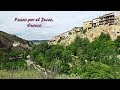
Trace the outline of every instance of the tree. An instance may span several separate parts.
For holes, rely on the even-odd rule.
[[[116,50],[119,55],[120,53],[120,37],[119,35],[115,41],[116,47],[117,47]]]
[[[42,42],[42,43],[36,46],[36,48],[39,52],[40,53],[44,54],[44,56],[47,49],[48,51],[49,47],[49,46],[47,42]]]
[[[71,61],[72,60],[72,56],[70,55],[72,55],[70,50],[66,50],[66,48],[62,53],[62,58],[63,62],[67,62],[66,63]]]
[[[102,32],[99,38],[100,40],[100,41],[105,40],[108,41],[106,40],[111,40],[111,38],[109,34],[105,34]]]
[[[45,55],[45,59],[48,61],[57,60],[61,60],[62,58],[62,53],[64,49],[63,46],[59,45],[52,45],[50,49],[46,51]]]
[[[114,73],[111,67],[107,65],[100,62],[93,62],[89,63],[85,65],[84,66],[82,72],[83,72],[80,76],[82,77],[80,78],[87,79],[114,79],[115,78]]]
[[[68,74],[68,73],[70,69],[68,63],[62,63],[60,67],[60,73],[62,74],[63,73]]]
[[[53,55],[54,57],[52,50],[50,49],[46,51],[45,56],[45,60],[48,62],[52,61],[54,59]]]
[[[35,63],[41,66],[44,66],[45,62],[44,55],[42,53],[38,53],[40,54],[35,58]]]

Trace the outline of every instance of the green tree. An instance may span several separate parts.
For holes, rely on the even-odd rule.
[[[45,55],[45,59],[49,61],[54,60],[61,60],[62,58],[62,53],[64,49],[63,46],[59,45],[52,45],[50,49],[46,51]]]
[[[82,72],[83,72],[80,76],[82,77],[80,78],[87,79],[114,79],[115,78],[114,73],[111,67],[107,65],[100,62],[93,62],[89,63],[85,65],[84,66]]]
[[[38,53],[40,54],[35,58],[35,63],[41,66],[44,66],[45,62],[44,55],[42,53]]]
[[[120,37],[119,35],[115,41],[116,47],[117,47],[116,50],[117,53],[120,54]]]
[[[36,49],[41,53],[45,55],[46,50],[50,49],[49,48],[49,46],[47,42],[42,42],[42,43],[36,46]]]
[[[71,52],[72,51],[68,50],[65,49],[62,53],[62,58],[63,62],[67,62],[66,63],[71,61],[72,59]]]
[[[60,74],[64,73],[67,74],[68,74],[68,73],[70,69],[68,63],[62,63],[62,65],[60,67]]]

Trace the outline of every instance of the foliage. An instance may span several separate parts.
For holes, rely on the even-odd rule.
[[[50,45],[46,42],[41,43],[39,44],[33,45],[32,50],[30,53],[30,57],[31,56],[33,61],[37,64],[44,68],[61,75],[76,75],[84,79],[116,79],[120,78],[120,60],[118,57],[118,56],[120,53],[120,37],[119,37],[114,41],[113,42],[108,34],[106,34],[102,33],[99,37],[95,38],[95,39],[91,44],[87,38],[80,38],[78,35],[76,38],[72,43],[67,46],[59,45],[58,44],[54,45]],[[9,69],[16,69],[23,68],[25,69],[27,65],[25,64],[26,57],[29,53],[28,52],[16,51],[7,52],[1,48],[0,51],[0,69],[4,69],[2,68]],[[9,59],[12,58],[11,60]]]
[[[115,77],[114,78],[114,73],[111,67],[107,65],[100,62],[89,62],[91,63],[86,63],[88,64],[84,65],[82,72],[81,76],[80,74],[81,78],[86,79],[114,79]]]
[[[39,50],[38,48],[36,52],[37,54],[36,58],[37,56],[36,63],[40,65],[47,69],[54,70],[52,71],[56,70],[58,74],[69,74],[67,75],[74,74],[79,76],[82,78],[95,78],[93,79],[101,78],[105,79],[106,78],[119,78],[119,71],[120,71],[118,67],[120,65],[120,61],[117,57],[118,53],[119,52],[115,50],[118,49],[119,45],[119,38],[115,41],[111,41],[110,35],[102,33],[99,37],[95,38],[95,39],[91,44],[87,38],[85,38],[83,39],[78,36],[76,38],[71,44],[67,46],[57,45],[52,45],[47,48],[44,53],[42,53],[41,49],[39,53],[38,49]],[[68,65],[71,64],[72,66]],[[115,73],[118,72],[117,74]],[[44,54],[45,52],[45,56]]]

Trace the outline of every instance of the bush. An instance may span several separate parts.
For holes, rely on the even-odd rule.
[[[80,78],[91,79],[109,79],[120,78],[119,75],[120,72],[119,67],[120,63],[120,59],[117,58],[117,56],[119,52],[117,51],[119,48],[119,39],[115,41],[111,41],[110,35],[102,33],[99,37],[95,38],[95,39],[91,44],[87,38],[85,38],[83,39],[77,36],[74,41],[70,45],[66,46],[58,45],[48,45],[42,46],[44,45],[39,45],[35,48],[33,49],[32,54],[34,58],[36,63],[47,69],[55,71],[60,74],[67,74],[69,75],[74,74],[80,76]],[[73,65],[71,66],[71,68],[69,64]],[[46,46],[47,48],[47,49],[45,48]]]
[[[93,62],[89,63],[85,65],[84,66],[82,72],[83,72],[80,76],[82,77],[80,78],[87,79],[114,79],[115,78],[114,73],[111,67],[107,65],[100,62]]]

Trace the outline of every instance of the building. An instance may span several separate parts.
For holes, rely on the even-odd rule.
[[[83,30],[87,29],[88,30],[90,28],[92,28],[92,21],[85,21],[87,22],[83,22]]]
[[[96,18],[92,20],[92,26],[95,27],[99,26],[99,23],[100,19],[98,18]]]
[[[115,14],[115,25],[120,25],[120,11],[117,11]]]
[[[101,16],[97,18],[95,18],[91,21],[89,21],[83,22],[83,29],[90,28],[92,26],[93,27],[97,27],[101,25],[110,25],[108,26],[113,25],[120,25],[120,11],[116,11],[116,12],[109,13]]]
[[[95,37],[96,37],[100,35],[101,33],[102,32],[110,34],[110,35],[112,39],[113,40],[117,38],[117,36],[120,36],[120,11],[115,11],[117,12],[109,13],[108,13],[93,19],[90,21],[83,22],[83,27],[74,27],[73,29],[59,35],[60,36],[55,36],[50,42],[50,43],[55,44],[65,44],[66,42],[66,45],[72,43],[70,42],[74,41],[75,37],[78,35],[85,38],[86,37],[88,37],[91,42]]]
[[[115,13],[110,13],[106,14],[102,16],[99,17],[99,25],[114,25],[115,17]]]

